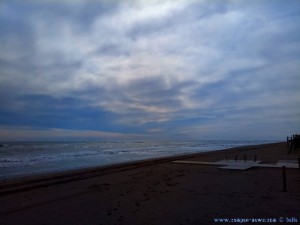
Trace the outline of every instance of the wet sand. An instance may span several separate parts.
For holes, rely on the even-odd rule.
[[[215,224],[214,219],[223,218],[236,219],[240,218],[259,219],[277,219],[279,224],[279,218],[295,220],[300,224],[300,169],[287,169],[287,192],[283,191],[282,168],[252,168],[244,171],[230,170],[223,170],[214,165],[180,164],[171,161],[181,159],[199,161],[217,161],[225,159],[225,152],[229,159],[234,159],[237,153],[240,160],[246,154],[248,159],[254,159],[255,155],[264,163],[275,163],[279,160],[295,160],[300,157],[300,150],[287,154],[286,143],[278,143],[264,145],[243,147],[226,150],[180,157],[172,157],[161,160],[153,160],[102,168],[95,168],[88,170],[49,176],[6,181],[0,182],[0,224],[6,225],[15,224],[30,224],[35,225],[48,224],[93,225],[126,224],[130,225],[139,224],[148,225],[159,224],[163,225],[174,224]]]

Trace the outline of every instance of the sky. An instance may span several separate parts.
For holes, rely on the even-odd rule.
[[[294,133],[300,132],[300,2],[296,0],[175,0],[171,1],[155,0],[17,0],[0,0],[0,141],[33,140],[251,140],[283,140]]]

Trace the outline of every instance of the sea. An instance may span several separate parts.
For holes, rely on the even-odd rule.
[[[163,157],[205,152],[209,151],[225,149],[240,146],[255,145],[267,143],[271,143],[273,141],[144,141],[140,142],[6,142],[0,143],[0,180],[5,180],[13,178],[73,170],[99,166],[103,166],[121,163],[138,161],[148,159],[155,159]]]

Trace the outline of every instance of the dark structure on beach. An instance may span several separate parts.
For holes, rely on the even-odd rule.
[[[293,149],[295,150],[300,148],[300,135],[296,134],[295,134],[290,138],[287,137],[287,144],[289,148],[289,152],[287,153],[290,153]]]

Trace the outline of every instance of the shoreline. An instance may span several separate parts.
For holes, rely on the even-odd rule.
[[[189,164],[177,163],[172,161],[184,158],[178,156],[166,158],[93,169],[70,173],[61,174],[61,177],[41,177],[39,182],[35,179],[2,183],[0,199],[0,219],[2,224],[9,225],[22,224],[26,225],[39,224],[49,225],[56,224],[89,225],[108,225],[112,224],[133,225],[151,225],[155,224],[176,225],[215,224],[214,219],[233,218],[271,219],[279,223],[282,217],[286,222],[293,217],[294,224],[300,223],[300,169],[286,169],[287,190],[283,191],[282,168],[252,168],[245,170],[224,170],[215,165]],[[251,146],[244,146],[184,156],[189,161],[198,161],[213,162],[225,159],[225,152],[230,160],[237,156],[241,161],[246,154],[249,159],[256,155],[262,163],[275,163],[279,160],[294,160],[300,157],[300,150],[289,153],[285,142],[276,143]]]
[[[248,145],[228,148],[226,149],[207,151],[197,153],[193,153],[181,154],[156,158],[147,159],[117,163],[99,166],[95,166],[84,168],[73,169],[67,170],[62,171],[52,172],[41,174],[39,173],[26,176],[17,177],[13,177],[6,179],[0,180],[0,194],[4,194],[27,190],[38,187],[42,187],[79,180],[111,173],[134,169],[135,168],[161,163],[192,158],[201,157],[218,154],[229,154],[233,152],[239,152],[247,150],[262,148],[266,146],[270,146],[285,143],[283,142],[276,142],[272,143],[253,145]]]

